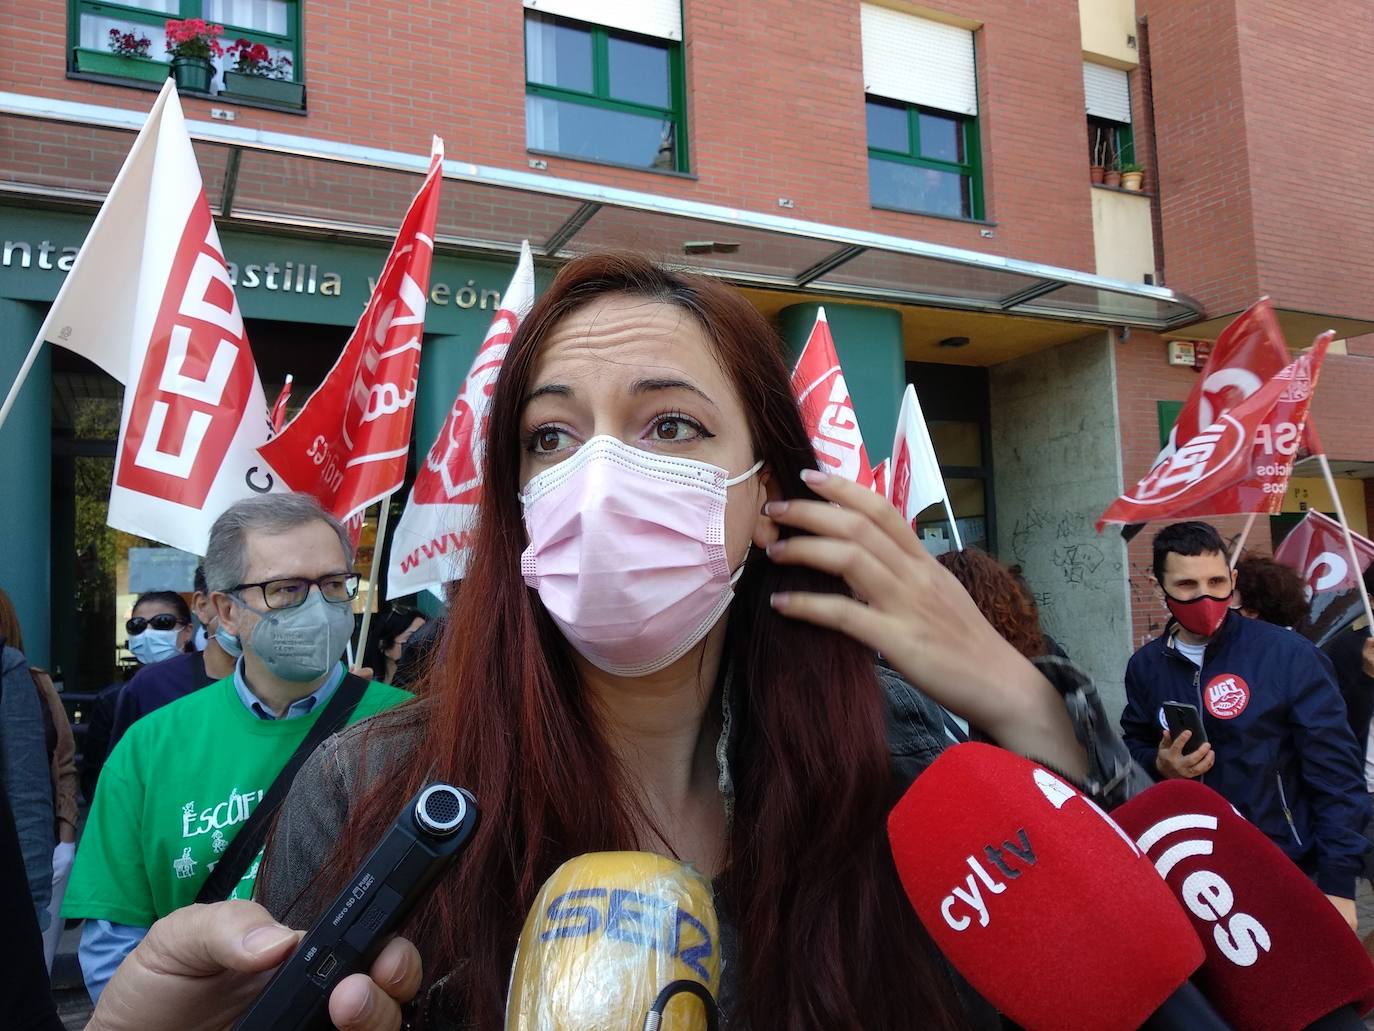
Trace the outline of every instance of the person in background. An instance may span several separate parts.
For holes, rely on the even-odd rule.
[[[3,1016],[3,1026],[14,1031],[63,1031],[64,1025],[57,1013],[48,974],[42,962],[43,945],[26,878],[26,858],[6,793],[0,790],[0,925],[4,934],[4,970],[0,977],[0,1012]],[[214,1005],[208,994],[205,1002],[207,1010]],[[154,1031],[141,1024],[140,1031]]]
[[[441,615],[436,618],[428,620],[420,629],[413,633],[405,644],[398,660],[393,686],[415,691],[421,688],[426,674],[440,644],[447,621],[447,615]]]
[[[1010,570],[976,547],[942,553],[936,560],[951,572],[969,594],[984,617],[1003,638],[1025,657],[1033,658],[1047,654],[1046,644],[1035,603]]]
[[[25,875],[39,931],[46,930],[49,924],[48,908],[52,893],[55,809],[43,716],[46,707],[35,688],[24,653],[7,641],[0,640],[0,785],[7,797],[22,848]]]
[[[30,666],[29,673],[41,700],[54,810],[53,831],[55,842],[52,858],[53,875],[50,901],[48,907],[49,923],[43,934],[45,963],[50,972],[61,931],[60,909],[74,855],[78,814],[77,799],[77,779],[74,738],[65,708],[50,676],[44,670]],[[22,652],[24,647],[22,633],[17,613],[8,595],[0,588],[0,636]]]
[[[193,631],[191,612],[185,600],[173,590],[143,592],[135,601],[126,624],[129,650],[141,667],[170,658],[186,650]],[[93,800],[100,773],[112,747],[112,734],[119,695],[129,681],[119,681],[101,690],[92,703],[82,752],[81,787],[88,804]]]
[[[157,919],[196,901],[205,883],[318,721],[339,727],[405,701],[412,696],[377,682],[362,686],[347,678],[341,658],[353,628],[352,605],[359,583],[347,530],[309,495],[276,493],[240,500],[221,513],[210,531],[204,572],[220,628],[243,641],[245,651],[229,676],[165,705],[132,724],[111,755],[96,792],[78,851],[63,914],[86,919],[78,954],[88,991],[96,1002],[110,976]],[[216,881],[235,875],[219,897],[249,898],[257,872],[257,858],[246,852],[241,867],[232,863],[217,873]]]
[[[1236,587],[1238,607],[1243,615],[1289,629],[1300,629],[1308,617],[1309,604],[1301,577],[1292,568],[1269,557],[1257,555],[1246,555],[1236,564]]]
[[[1015,571],[1001,564],[984,552],[975,548],[943,552],[935,560],[949,570],[969,594],[983,616],[1003,638],[1025,657],[1033,659],[1049,654],[1049,640],[1041,629],[1037,608],[1028,587]],[[949,711],[943,710],[946,733],[955,743],[972,739],[987,740],[983,734]]]
[[[1329,663],[1303,636],[1234,611],[1235,574],[1229,567],[1225,545],[1212,525],[1191,520],[1163,527],[1153,541],[1153,573],[1173,618],[1163,634],[1143,646],[1130,658],[1125,675],[1126,706],[1120,719],[1123,735],[1137,761],[1157,779],[1202,777],[1307,873],[1354,929],[1356,925],[1355,884],[1367,845],[1361,833],[1371,814],[1358,753]],[[1195,705],[1208,740],[1189,755],[1182,753],[1191,731],[1172,739],[1164,719],[1163,704],[1170,701]]]
[[[399,662],[405,646],[413,635],[425,626],[427,619],[415,609],[403,606],[394,606],[379,615],[373,623],[363,658],[363,665],[372,670],[374,677],[384,683],[395,685]]]
[[[168,658],[141,667],[118,694],[108,743],[111,750],[135,721],[160,707],[230,675],[242,650],[237,638],[222,628],[207,587],[203,565],[198,565],[194,575],[194,591],[191,608],[207,635],[204,650],[185,649]]]
[[[1359,754],[1363,760],[1364,781],[1374,809],[1374,746],[1374,736],[1371,732],[1371,723],[1374,719],[1374,640],[1366,618],[1362,613],[1350,626],[1337,632],[1323,649],[1334,668],[1338,685],[1346,704],[1348,722],[1358,744]],[[1363,876],[1374,883],[1374,850],[1366,853]],[[1364,588],[1374,596],[1374,564],[1363,573]],[[1374,841],[1374,822],[1365,827],[1366,838]]]

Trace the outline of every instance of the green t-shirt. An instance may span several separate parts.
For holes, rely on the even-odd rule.
[[[118,744],[104,766],[75,859],[62,910],[64,917],[100,919],[147,928],[156,920],[192,902],[220,856],[326,706],[320,704],[310,714],[286,720],[264,720],[249,711],[238,696],[231,676],[156,710],[134,723]],[[383,683],[371,683],[349,720],[350,724],[411,699],[411,694]],[[250,898],[258,866],[256,858],[230,898]]]

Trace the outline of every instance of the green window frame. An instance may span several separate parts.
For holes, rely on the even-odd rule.
[[[1090,157],[1090,164],[1096,164],[1098,158],[1102,158],[1102,164],[1108,168],[1118,168],[1123,165],[1135,162],[1134,139],[1131,123],[1125,123],[1090,115],[1087,120]],[[1097,134],[1100,129],[1106,134],[1102,140],[1102,153],[1092,153],[1097,149],[1098,139]]]
[[[530,79],[528,46],[526,50],[526,95],[573,103],[603,110],[662,119],[671,123],[674,147],[672,171],[686,173],[690,167],[685,111],[686,105],[683,48],[680,41],[642,35],[565,17],[525,11],[526,22],[532,17],[589,32],[592,44],[592,91],[588,92],[536,82]],[[610,39],[614,37],[664,48],[667,52],[669,80],[669,105],[665,107],[615,98],[610,93]],[[580,160],[588,160],[616,164],[623,163],[545,148],[528,148]],[[629,165],[648,171],[664,170],[654,165]]]
[[[138,23],[147,26],[155,47],[165,38],[165,22],[172,19],[205,18],[203,0],[179,0],[177,13],[164,12],[103,0],[69,0],[68,26],[68,52],[69,70],[76,70],[76,52],[80,45],[80,27],[82,14],[94,14]],[[220,41],[226,47],[239,38],[289,51],[292,63],[291,82],[304,82],[305,74],[303,59],[300,0],[286,0],[288,8],[286,34],[276,34],[224,23],[224,34]]]
[[[908,206],[883,203],[874,206],[930,215],[978,220],[983,220],[985,216],[982,180],[980,135],[977,116],[969,116],[866,94],[865,107],[870,103],[906,109],[908,150],[900,151],[868,145],[869,159],[958,174],[967,180],[968,211],[960,216]],[[960,126],[965,161],[957,162],[922,156],[920,139],[920,117],[922,113],[940,118],[956,120]]]

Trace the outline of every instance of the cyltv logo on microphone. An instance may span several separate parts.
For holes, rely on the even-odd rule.
[[[943,900],[940,908],[943,919],[956,932],[969,928],[975,915],[980,927],[987,927],[990,921],[990,914],[982,893],[984,888],[991,894],[1001,894],[1007,890],[1007,884],[996,880],[979,858],[969,854],[965,861],[971,872],[966,879],[965,886],[957,886]],[[1010,882],[1022,876],[1023,872],[1036,864],[1037,859],[1025,829],[1018,829],[1015,841],[1005,839],[1000,847],[990,844],[984,846],[982,852],[988,863]],[[1024,868],[1018,870],[1012,861]]]
[[[1228,882],[1213,870],[1197,869],[1185,876],[1177,890],[1183,904],[1197,919],[1214,924],[1212,936],[1218,949],[1225,958],[1238,966],[1249,967],[1257,962],[1261,953],[1270,951],[1271,939],[1266,927],[1250,914],[1233,911],[1235,904],[1234,892]],[[1213,855],[1213,842],[1210,837],[1192,836],[1169,845],[1164,840],[1179,832],[1217,831],[1218,818],[1204,813],[1186,813],[1160,820],[1139,836],[1138,844],[1154,863],[1157,871],[1165,881],[1181,862]]]

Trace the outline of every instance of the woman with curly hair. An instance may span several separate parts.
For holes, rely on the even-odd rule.
[[[1029,592],[1010,570],[982,551],[969,549],[947,552],[937,557],[937,561],[952,573],[969,594],[984,617],[1003,638],[1025,657],[1033,658],[1047,654],[1050,650],[1040,626],[1037,607]]]

